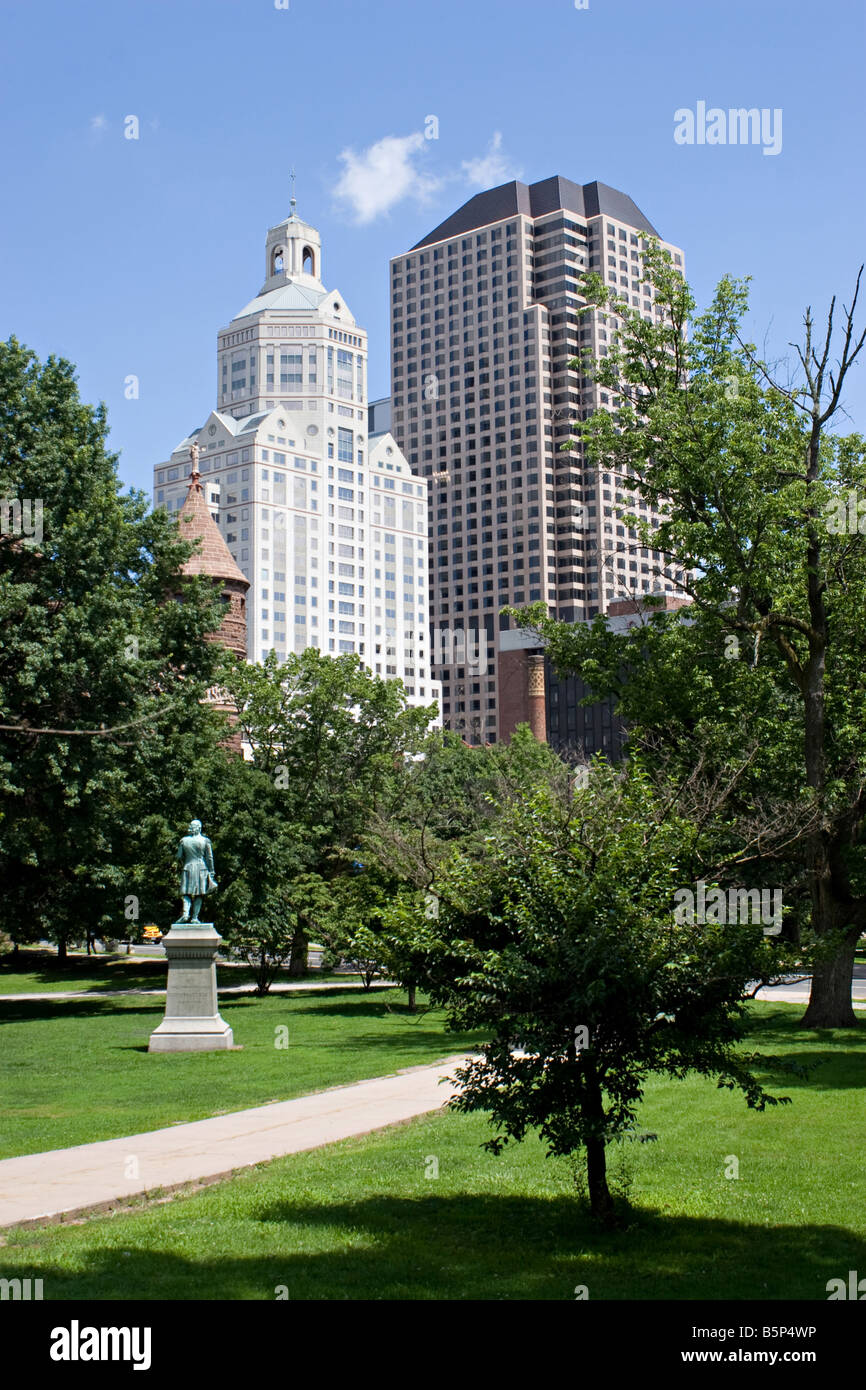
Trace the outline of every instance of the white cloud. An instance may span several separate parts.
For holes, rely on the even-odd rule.
[[[101,114],[91,117],[90,124],[91,131],[97,133],[104,131],[108,124],[105,116]]]
[[[403,199],[411,197],[424,202],[437,190],[441,181],[423,171],[419,166],[419,155],[427,143],[422,133],[416,132],[403,137],[388,135],[359,153],[347,148],[339,155],[344,167],[335,189],[336,196],[350,207],[358,223],[368,223],[385,213]]]
[[[461,165],[466,181],[470,186],[480,190],[488,189],[516,178],[520,178],[521,171],[512,165],[502,151],[502,133],[496,130],[484,156],[474,159],[462,161]]]
[[[398,203],[409,198],[423,204],[447,185],[464,184],[476,190],[487,189],[521,176],[521,170],[515,167],[503,152],[501,132],[495,132],[483,156],[462,161],[459,170],[446,170],[440,175],[432,175],[421,166],[432,143],[421,131],[404,136],[388,135],[359,152],[347,147],[338,156],[344,167],[335,187],[336,197],[349,209],[358,223],[367,224],[387,213]]]

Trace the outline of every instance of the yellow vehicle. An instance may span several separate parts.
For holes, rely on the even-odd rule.
[[[145,941],[153,942],[160,939],[162,935],[161,929],[155,924],[148,924],[143,929],[143,934]]]

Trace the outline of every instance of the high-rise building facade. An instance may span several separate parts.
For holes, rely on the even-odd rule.
[[[154,503],[172,512],[181,508],[187,495],[190,448],[198,444],[202,492],[236,565],[251,584],[246,606],[248,657],[257,661],[273,650],[282,658],[312,645],[327,654],[357,653],[372,673],[403,678],[411,704],[425,704],[440,697],[429,664],[428,480],[414,477],[388,430],[368,430],[367,337],[336,290],[327,290],[321,278],[322,243],[317,230],[297,217],[293,201],[292,215],[266,233],[266,278],[261,290],[217,336],[217,409],[154,470]]]
[[[413,471],[429,480],[431,620],[434,673],[441,680],[443,722],[472,742],[490,742],[508,732],[499,719],[500,634],[514,625],[498,615],[503,605],[546,601],[552,614],[568,622],[590,618],[616,600],[675,592],[675,578],[659,553],[639,548],[635,531],[617,518],[622,510],[654,515],[630,498],[625,481],[587,466],[573,427],[596,409],[615,409],[617,401],[568,364],[584,347],[604,357],[616,330],[613,314],[596,308],[582,314],[581,275],[592,269],[650,321],[660,313],[641,275],[642,233],[657,233],[628,196],[597,182],[581,186],[557,176],[529,186],[516,181],[477,195],[391,264],[392,432]],[[662,241],[678,268],[684,263],[681,249]]]

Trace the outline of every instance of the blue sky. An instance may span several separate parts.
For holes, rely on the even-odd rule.
[[[787,354],[808,302],[822,316],[833,292],[847,303],[864,248],[863,64],[866,7],[858,0],[727,0],[723,5],[700,0],[590,0],[585,10],[563,0],[287,0],[180,0],[6,0],[1,6],[5,57],[0,119],[6,205],[0,228],[0,337],[12,333],[42,356],[54,352],[75,362],[84,399],[106,401],[123,482],[150,490],[151,470],[215,405],[215,333],[260,289],[266,228],[288,214],[290,167],[297,170],[298,212],[322,230],[324,282],[339,291],[370,336],[370,396],[388,392],[388,258],[405,250],[479,189],[519,176],[529,183],[559,173],[580,183],[597,179],[628,192],[664,237],[684,247],[688,277],[702,303],[723,273],[753,276],[751,335],[774,358]],[[674,112],[706,106],[782,109],[782,150],[766,156],[760,146],[677,145]],[[846,393],[852,428],[866,429],[866,363]],[[124,381],[138,376],[139,399],[125,400]],[[428,116],[438,119],[438,139],[423,138]],[[126,117],[138,119],[139,139],[124,136]]]

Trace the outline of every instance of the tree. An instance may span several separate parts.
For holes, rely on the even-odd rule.
[[[0,870],[4,883],[4,918],[16,941],[51,936],[64,954],[67,940],[101,933],[122,920],[130,873],[128,811],[147,766],[159,762],[163,792],[174,773],[176,753],[215,746],[224,725],[199,702],[213,675],[217,656],[205,636],[219,624],[220,610],[205,581],[184,579],[179,569],[192,550],[163,512],[149,515],[143,494],[118,495],[116,457],[106,451],[107,416],[80,401],[72,365],[52,357],[43,364],[13,339],[0,346],[0,494],[4,512],[0,538]]]
[[[719,1085],[741,1090],[749,1106],[762,1109],[783,1099],[767,1094],[750,1070],[750,1059],[736,1048],[744,1029],[742,1000],[747,981],[767,969],[766,959],[775,949],[758,924],[689,921],[676,913],[677,894],[690,874],[694,828],[656,799],[644,774],[619,774],[599,760],[580,788],[571,777],[512,804],[492,829],[484,858],[457,854],[441,877],[439,915],[432,920],[401,902],[391,910],[397,929],[414,932],[417,969],[434,1004],[444,1007],[453,1030],[485,1030],[490,1040],[457,1074],[461,1089],[452,1104],[460,1111],[486,1110],[497,1133],[485,1146],[497,1155],[507,1143],[537,1129],[552,1156],[584,1152],[592,1213],[605,1220],[614,1207],[606,1178],[606,1145],[632,1130],[647,1075],[659,1072],[678,1079],[690,1072],[716,1077]]]
[[[344,924],[354,922],[354,944],[347,947],[355,959],[362,944],[370,961],[377,963],[408,990],[410,1010],[414,1010],[417,982],[413,932],[390,916],[386,928],[384,908],[399,896],[411,903],[423,903],[425,914],[436,915],[439,873],[457,849],[471,855],[482,853],[490,826],[514,798],[522,799],[537,782],[545,784],[564,769],[560,759],[546,744],[539,743],[526,725],[519,726],[508,744],[470,747],[454,731],[431,730],[417,759],[409,761],[382,787],[358,852],[364,864],[363,872],[344,882],[353,907],[347,912],[341,909],[337,917]],[[357,925],[361,921],[366,929],[358,942]]]
[[[269,779],[275,794],[268,799],[278,822],[303,850],[304,890],[293,899],[294,927],[291,950],[291,974],[304,974],[309,936],[326,914],[327,887],[350,870],[353,856],[365,830],[376,799],[400,773],[404,760],[418,751],[435,708],[409,707],[401,681],[386,681],[366,671],[356,655],[330,657],[311,648],[280,663],[273,652],[262,666],[247,665],[230,670],[224,678],[237,704],[241,728],[253,747],[255,768]]]
[[[247,866],[233,882],[226,897],[227,917],[226,933],[232,948],[244,956],[255,973],[256,993],[266,995],[279,970],[298,948],[298,922],[302,913],[307,919],[327,910],[328,904],[321,878],[298,871],[297,861],[280,857],[278,842],[265,839],[270,851],[260,858],[250,874]],[[268,874],[264,882],[259,874]]]
[[[834,434],[847,375],[864,345],[854,326],[859,280],[836,346],[835,301],[821,337],[807,309],[796,379],[783,382],[742,335],[747,296],[745,283],[723,279],[708,310],[695,317],[691,291],[652,239],[645,254],[646,271],[656,290],[660,319],[649,324],[590,276],[587,300],[610,310],[617,334],[607,357],[587,367],[613,398],[614,412],[600,411],[580,428],[592,464],[612,475],[625,500],[619,511],[629,537],[616,550],[658,554],[655,574],[673,579],[691,609],[658,619],[655,633],[622,638],[603,628],[564,630],[539,607],[518,616],[546,639],[558,668],[580,672],[599,696],[621,686],[625,669],[633,695],[620,705],[636,713],[638,745],[655,741],[682,754],[684,732],[700,720],[709,744],[747,762],[754,747],[752,713],[770,736],[772,753],[761,756],[765,787],[778,787],[800,816],[799,832],[785,841],[803,869],[815,944],[811,999],[803,1022],[811,1026],[855,1026],[850,983],[856,944],[866,925],[866,630],[861,618],[866,600],[866,520],[856,502],[866,486],[866,444],[861,436]],[[667,513],[656,528],[639,515],[638,500]],[[683,706],[694,693],[701,708],[693,721]],[[680,683],[668,707],[674,672]],[[720,692],[715,717],[707,705]],[[615,563],[613,543],[602,561]]]
[[[389,973],[385,961],[387,950],[383,936],[360,924],[350,936],[348,944],[349,958],[357,968],[365,991],[369,991],[374,980]]]
[[[558,756],[546,745],[535,739],[527,725],[520,725],[508,743],[489,746],[467,746],[454,731],[431,730],[417,759],[409,762],[381,788],[363,840],[363,859],[373,862],[396,883],[435,893],[438,868],[457,844],[465,846],[482,841],[491,822],[507,802],[523,795],[538,780],[545,782],[563,766]]]

